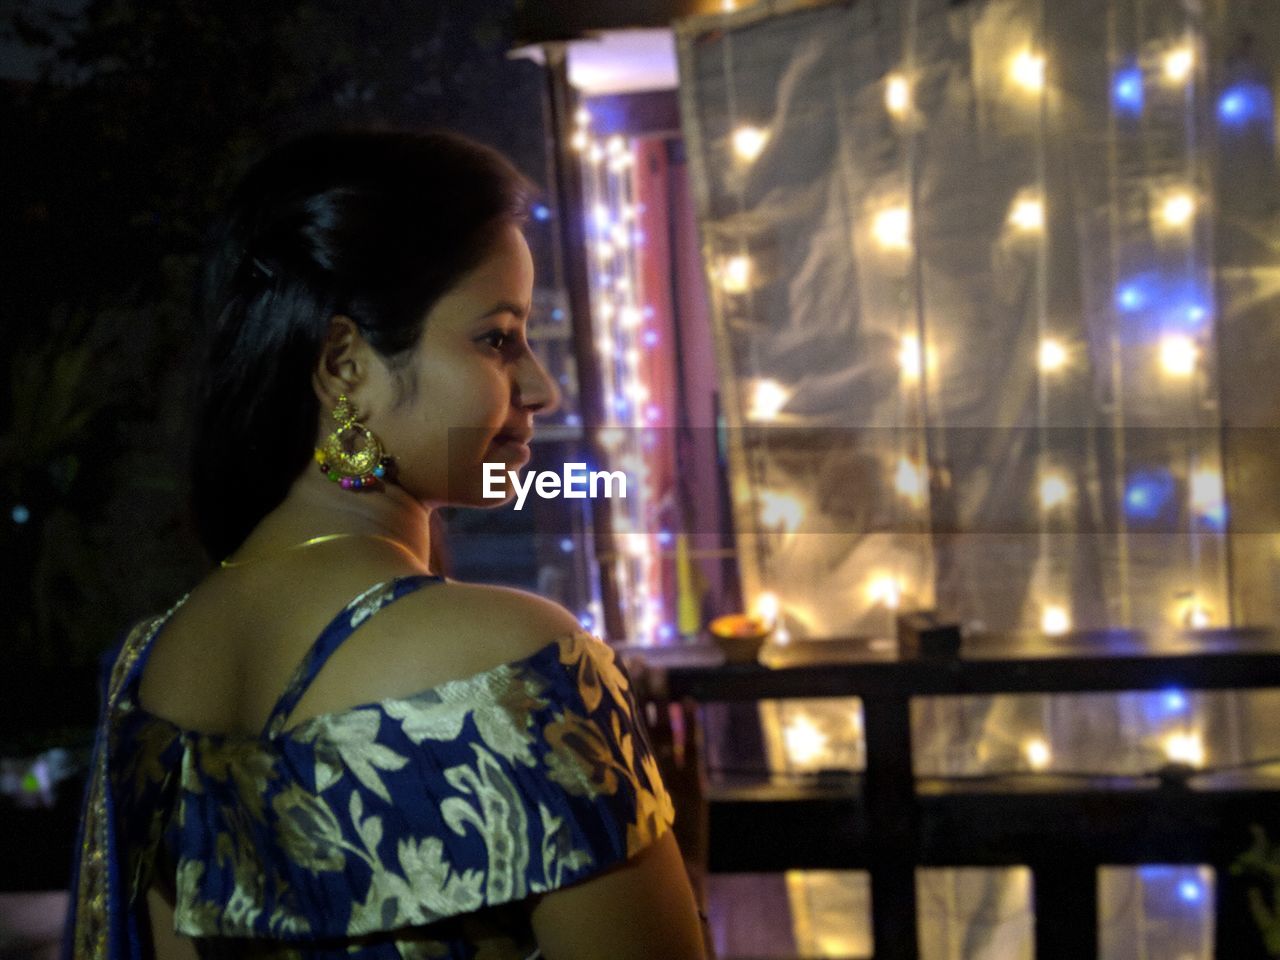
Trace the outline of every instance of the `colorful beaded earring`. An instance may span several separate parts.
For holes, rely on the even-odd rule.
[[[331,481],[338,483],[345,489],[353,490],[374,489],[394,468],[394,459],[384,454],[381,444],[371,430],[357,422],[357,414],[354,404],[342,393],[332,415],[338,426],[314,453],[321,472]]]

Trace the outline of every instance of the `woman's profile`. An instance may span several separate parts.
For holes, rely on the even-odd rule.
[[[481,494],[486,461],[516,472],[527,460],[535,415],[557,406],[557,388],[525,341],[534,266],[521,230],[531,185],[501,154],[455,134],[366,130],[311,134],[281,147],[254,166],[234,193],[207,268],[203,293],[208,339],[192,439],[192,515],[202,544],[220,564],[169,609],[128,629],[104,682],[103,711],[90,771],[64,951],[77,958],[277,957],[282,958],[702,958],[705,950],[695,903],[671,829],[674,814],[623,667],[562,607],[524,591],[456,582],[431,569],[430,514],[441,505],[498,505]]]

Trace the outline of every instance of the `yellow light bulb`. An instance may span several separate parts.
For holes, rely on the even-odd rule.
[[[1023,745],[1023,751],[1029,765],[1033,770],[1041,771],[1047,768],[1051,761],[1051,750],[1044,739],[1036,737],[1028,739]]]
[[[1042,371],[1049,373],[1060,371],[1067,363],[1067,351],[1061,342],[1054,338],[1046,338],[1041,341],[1038,357],[1039,366]]]
[[[899,579],[891,575],[878,575],[871,579],[867,587],[867,594],[873,604],[881,604],[889,610],[896,610],[900,607],[902,594],[902,585]]]
[[[886,109],[894,116],[900,118],[906,115],[911,109],[911,88],[907,79],[902,73],[890,74],[886,81],[885,94]]]
[[[759,494],[761,521],[766,527],[779,528],[788,533],[793,533],[800,526],[806,511],[805,505],[796,496],[775,491],[762,490]]]
[[[900,251],[909,251],[911,247],[911,218],[910,211],[905,205],[882,210],[877,213],[873,221],[872,234],[878,244],[885,250]]]
[[[732,138],[735,154],[742,160],[749,163],[755,160],[763,150],[769,139],[768,132],[752,126],[743,126],[734,131]]]
[[[1035,196],[1025,196],[1016,200],[1012,207],[1008,218],[1010,225],[1020,232],[1025,233],[1038,233],[1043,232],[1045,221],[1043,200]]]
[[[898,357],[900,368],[905,380],[914,381],[919,379],[923,364],[923,352],[916,334],[909,333],[902,336]]]
[[[1210,467],[1201,467],[1192,472],[1190,480],[1190,501],[1193,511],[1198,515],[1212,514],[1220,511],[1225,501],[1223,478],[1220,470]]]
[[[578,130],[572,135],[571,142],[572,147],[575,151],[580,152],[586,150],[589,144],[589,138],[587,133],[582,130]]]
[[[1067,475],[1059,471],[1046,471],[1039,482],[1039,499],[1043,508],[1050,509],[1065,504],[1070,500],[1071,486]]]
[[[1159,220],[1163,226],[1172,229],[1179,229],[1187,227],[1192,221],[1196,210],[1196,204],[1195,199],[1191,192],[1184,190],[1178,190],[1167,194],[1162,200],[1159,207]]]
[[[1183,377],[1190,376],[1195,372],[1199,351],[1191,337],[1181,334],[1169,334],[1161,337],[1159,344],[1160,366],[1167,375]]]
[[[894,484],[896,492],[919,506],[924,500],[927,486],[924,470],[909,458],[904,456],[899,459],[895,471]]]
[[[1028,49],[1019,52],[1012,60],[1010,66],[1010,77],[1015,84],[1030,93],[1038,93],[1042,91],[1045,85],[1045,71],[1046,65],[1045,56]]]
[[[591,116],[589,111],[584,107],[579,107],[575,113],[575,120],[578,126],[584,127],[590,124]]]
[[[622,308],[619,317],[619,324],[623,330],[633,330],[637,328],[641,325],[643,318],[642,313],[638,308],[633,305],[627,305]]]
[[[750,408],[748,412],[748,419],[768,422],[775,419],[791,397],[792,393],[775,379],[757,379],[753,384]]]
[[[743,294],[750,288],[752,271],[750,258],[744,255],[729,257],[723,265],[720,278],[722,288],[729,294]]]
[[[798,715],[785,725],[784,734],[788,756],[793,763],[804,765],[820,759],[827,751],[828,737],[817,728],[809,718],[803,715]]]
[[[1208,607],[1199,597],[1192,593],[1179,603],[1174,615],[1174,620],[1181,626],[1193,630],[1209,628],[1212,621],[1211,611]]]
[[[1194,48],[1189,45],[1181,45],[1169,51],[1164,55],[1162,63],[1164,77],[1170,84],[1183,84],[1191,77],[1195,64],[1195,55]]]
[[[1041,630],[1048,635],[1062,635],[1071,629],[1071,620],[1069,612],[1065,606],[1054,604],[1044,606],[1041,619]]]
[[[1204,766],[1205,758],[1205,749],[1202,738],[1196,733],[1174,733],[1164,737],[1163,748],[1169,761],[1184,763],[1194,767]]]

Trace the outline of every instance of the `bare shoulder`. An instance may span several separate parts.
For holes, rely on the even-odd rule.
[[[559,604],[522,589],[448,581],[407,595],[387,610],[395,616],[386,620],[387,633],[406,643],[396,657],[409,668],[427,671],[421,679],[441,680],[470,674],[529,656],[553,642],[582,629],[575,616]]]
[[[533,644],[536,649],[557,638],[582,629],[576,617],[561,605],[534,593],[516,588],[449,581],[441,585],[437,596],[442,611],[457,619],[459,626],[469,625],[488,631],[497,631],[508,637],[513,645]]]

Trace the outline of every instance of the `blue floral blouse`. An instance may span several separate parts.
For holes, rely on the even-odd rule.
[[[151,956],[145,894],[154,883],[173,896],[176,932],[195,938],[201,957],[525,959],[539,956],[522,900],[590,876],[633,855],[669,829],[675,817],[625,676],[608,645],[582,630],[555,640],[530,656],[413,694],[319,715],[287,728],[285,721],[327,659],[358,626],[392,601],[441,578],[417,574],[377,584],[350,602],[314,642],[258,737],[190,732],[140,708],[136,689],[152,642],[186,596],[167,612],[129,630],[104,685],[104,705],[85,806],[66,947],[77,958],[142,958]]]

